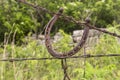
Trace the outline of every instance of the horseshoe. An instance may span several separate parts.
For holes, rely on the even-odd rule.
[[[62,53],[55,51],[52,47],[50,40],[50,34],[51,28],[52,28],[54,24],[62,13],[63,11],[62,7],[52,18],[48,23],[45,30],[45,44],[48,51],[53,57],[60,58],[64,58],[69,57],[75,54],[82,48],[86,41],[88,36],[89,31],[89,27],[86,26],[84,29],[83,35],[79,43],[71,50],[67,52]]]

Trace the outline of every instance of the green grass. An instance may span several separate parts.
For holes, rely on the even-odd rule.
[[[64,76],[64,74],[61,66],[61,62],[62,61],[54,59],[56,60],[50,60],[32,61],[21,61],[9,62],[11,61],[4,62],[0,62],[0,80],[62,80]],[[120,58],[118,57],[104,57],[102,58],[92,58],[86,59],[86,65],[84,65],[84,59],[67,59],[68,69],[67,71],[69,76],[70,76],[71,80],[119,80],[120,76],[120,67],[119,61],[120,63]],[[0,56],[0,59],[5,58],[32,58],[32,57],[36,58],[51,57],[51,56],[47,51],[45,46],[43,45],[39,45],[38,46],[37,41],[28,39],[27,42],[29,43],[18,46],[17,46],[13,44],[7,44],[6,47],[2,48],[0,48],[0,55],[6,55],[4,56]],[[120,44],[118,44],[117,39],[108,35],[102,35],[98,44],[94,46],[95,47],[90,50],[86,52],[92,54],[105,54],[116,53],[120,53]],[[70,40],[69,35],[65,34],[62,30],[61,32],[64,36],[64,39],[60,42],[53,45],[64,47],[64,48],[59,49],[58,51],[63,51],[61,52],[67,51],[71,49],[68,44],[67,42],[71,41]],[[77,55],[83,54],[83,50],[81,50]]]

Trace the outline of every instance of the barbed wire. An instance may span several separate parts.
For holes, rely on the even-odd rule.
[[[34,60],[51,60],[58,59],[59,60],[64,59],[68,59],[81,58],[88,58],[101,57],[120,57],[120,54],[99,54],[95,55],[89,54],[85,54],[87,55],[74,56],[62,58],[56,58],[52,57],[48,58],[14,58],[4,59],[0,59],[0,61],[11,61],[9,62],[17,61],[21,61]]]
[[[91,28],[92,29],[94,29],[107,34],[120,38],[120,35],[116,34],[117,33],[110,32],[106,30],[98,28],[95,26],[88,24],[85,23],[87,22],[83,22],[75,19],[71,16],[63,15],[64,14],[60,15],[63,16],[60,18],[64,18],[63,19],[74,23],[80,25],[85,25]],[[42,6],[32,4],[27,2],[28,1],[22,0],[17,0],[17,2],[20,2],[27,5],[32,7],[38,10],[40,10],[44,12],[49,14],[54,15],[55,13],[50,11],[45,8],[41,7]]]

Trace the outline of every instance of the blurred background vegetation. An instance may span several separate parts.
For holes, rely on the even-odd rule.
[[[64,14],[69,16],[73,16],[76,20],[79,20],[84,21],[85,18],[89,16],[90,16],[92,24],[98,27],[102,28],[106,28],[107,25],[112,25],[113,21],[114,21],[119,24],[120,20],[120,15],[119,17],[120,11],[120,1],[118,0],[80,0],[60,0],[54,1],[56,0],[43,0],[45,1],[39,0],[26,0],[29,2],[43,7],[47,9],[52,12],[56,12],[60,7],[63,7],[64,9]],[[50,14],[46,13],[43,12],[38,9],[35,9],[29,6],[19,2],[20,1],[16,2],[15,0],[1,0],[0,3],[0,28],[0,39],[1,43],[4,39],[4,34],[8,35],[12,29],[12,33],[11,34],[16,31],[16,35],[18,35],[15,37],[18,42],[22,40],[22,38],[23,38],[30,33],[34,33],[38,34],[42,32],[44,27],[45,26],[52,16]],[[81,29],[81,27],[79,27],[76,24],[64,21],[65,20],[61,20],[57,22],[54,28],[55,31],[58,31],[59,29],[63,29],[65,32],[70,34],[73,30]]]
[[[26,36],[30,36],[33,34],[39,35],[40,34],[44,34],[44,28],[47,23],[51,18],[52,16],[49,14],[33,8],[18,1],[14,0],[0,0],[0,54],[0,59],[5,58],[26,58],[35,57],[39,58],[46,57],[50,57],[50,56],[46,49],[44,45],[38,45],[36,40],[31,40],[30,38],[26,39],[25,38]],[[110,31],[113,32],[120,34],[119,29],[120,31],[120,0],[27,0],[28,2],[45,8],[52,12],[56,12],[60,7],[64,7],[64,15],[72,16],[77,20],[84,21],[86,17],[90,16],[91,20],[91,24],[96,26],[97,27],[101,28],[105,28]],[[0,62],[0,80],[62,80],[63,76],[63,74],[62,69],[60,64],[60,60],[49,60],[47,61],[34,61],[12,62]],[[84,59],[68,59],[68,73],[70,76],[72,80],[119,80],[120,78],[120,58],[118,57],[114,57],[110,58],[103,57],[105,58],[91,58],[86,60],[86,66],[84,66]],[[95,45],[93,49],[87,51],[87,53],[92,54],[101,54],[120,53],[120,44],[118,44],[117,38],[116,38],[105,34],[101,36],[99,43]],[[70,22],[67,22],[63,20],[59,20],[54,26],[52,35],[53,34],[57,32],[61,29],[62,30],[61,32],[66,40],[62,40],[61,42],[55,44],[55,45],[62,46],[61,51],[64,51],[66,46],[66,51],[72,48],[65,45],[68,45],[69,40],[68,36],[71,35],[73,30],[83,29],[82,28],[75,24]],[[83,51],[81,50],[78,55],[83,54]],[[84,67],[86,67],[86,70],[84,70]],[[85,74],[84,76],[84,71],[86,71]]]

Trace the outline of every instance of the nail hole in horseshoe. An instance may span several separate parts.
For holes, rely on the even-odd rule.
[[[48,41],[48,39],[44,39],[47,41]]]
[[[51,48],[49,47],[51,46],[47,45],[48,48]]]
[[[72,50],[74,51],[75,52],[76,52],[78,48],[76,48]]]
[[[46,31],[46,34],[48,34],[48,31]]]
[[[76,50],[77,49],[72,50],[75,52]]]

